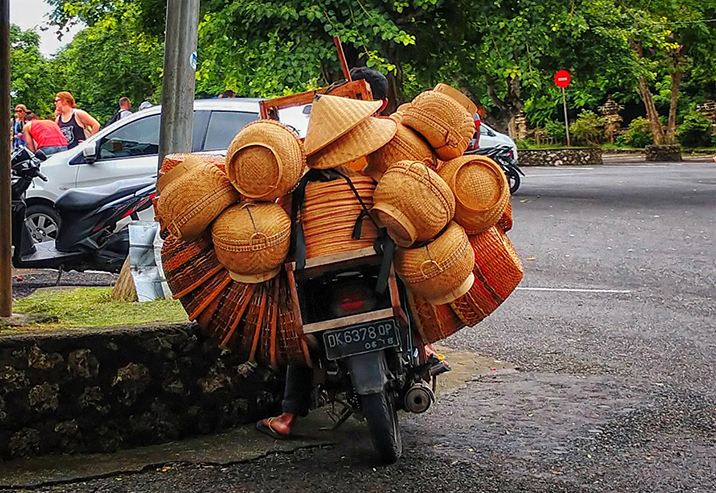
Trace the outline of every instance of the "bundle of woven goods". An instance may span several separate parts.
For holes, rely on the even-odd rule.
[[[508,184],[500,167],[489,158],[477,155],[463,156],[476,129],[471,116],[476,108],[469,98],[441,83],[433,90],[426,91],[388,117],[375,116],[382,103],[325,95],[315,98],[305,142],[290,128],[267,118],[246,125],[233,140],[225,157],[198,155],[171,155],[164,159],[157,187],[160,194],[154,205],[165,239],[162,255],[166,278],[175,297],[180,299],[188,314],[222,344],[250,360],[275,365],[291,362],[310,364],[309,351],[297,319],[289,281],[283,264],[373,247],[379,242],[395,241],[394,269],[407,288],[410,309],[424,343],[435,342],[484,319],[506,299],[523,277],[522,265],[506,234],[512,226]]]

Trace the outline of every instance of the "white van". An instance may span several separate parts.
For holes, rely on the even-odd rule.
[[[41,164],[41,171],[48,179],[47,183],[38,179],[26,193],[28,226],[31,226],[33,239],[39,242],[55,237],[59,223],[59,216],[52,206],[58,197],[67,190],[108,184],[123,179],[147,177],[157,174],[160,121],[160,105],[137,112],[105,128],[73,149],[52,155]],[[192,152],[225,153],[231,140],[246,124],[259,118],[259,99],[241,98],[195,100],[193,129]],[[279,116],[282,122],[295,128],[301,136],[305,136],[309,115],[300,108],[282,109]],[[149,209],[140,216],[144,220],[153,220],[153,211]]]

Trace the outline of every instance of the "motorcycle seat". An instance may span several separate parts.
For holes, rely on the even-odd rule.
[[[156,179],[154,176],[149,178],[144,178],[121,180],[111,184],[93,187],[74,189],[69,190],[62,194],[55,203],[55,208],[59,211],[81,211],[90,210],[107,204],[117,199],[135,194],[138,191],[155,183]]]

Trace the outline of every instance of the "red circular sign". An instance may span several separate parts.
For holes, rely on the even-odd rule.
[[[561,88],[565,88],[568,87],[571,81],[571,76],[568,71],[564,70],[560,70],[555,74],[554,79],[556,85]]]

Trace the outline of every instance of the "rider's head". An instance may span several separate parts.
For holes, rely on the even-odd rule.
[[[37,118],[36,115],[32,112],[28,112],[25,117],[25,119],[27,122],[38,119]]]
[[[74,98],[71,93],[65,91],[57,93],[54,101],[56,110],[62,111],[66,108],[76,108],[76,103]]]
[[[388,106],[388,80],[384,75],[376,70],[366,67],[356,67],[350,70],[351,79],[356,80],[366,80],[370,86],[374,100],[379,100],[383,102],[383,107],[377,112],[380,113]]]

